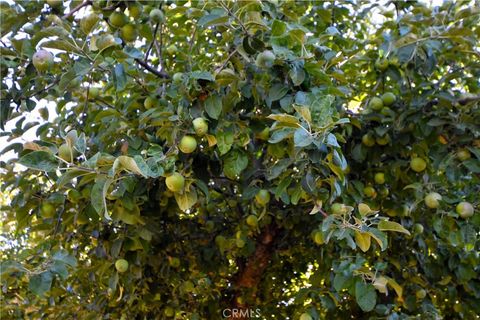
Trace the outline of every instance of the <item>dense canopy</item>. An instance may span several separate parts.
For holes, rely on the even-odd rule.
[[[224,318],[299,319],[475,319],[480,315],[480,211],[480,10],[477,1],[445,1],[434,7],[422,1],[113,1],[24,1],[0,2],[1,39],[0,44],[1,91],[0,134],[5,141],[0,170],[1,198],[1,319],[220,319]]]

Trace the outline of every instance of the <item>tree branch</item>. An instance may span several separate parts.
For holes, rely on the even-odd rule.
[[[67,19],[73,15],[75,13],[84,7],[85,7],[92,4],[93,2],[91,0],[87,0],[77,6],[69,12],[62,17],[63,19]]]
[[[159,71],[151,66],[145,62],[139,59],[135,59],[135,61],[147,70],[154,74],[155,75],[160,78],[167,79],[171,78],[169,76],[169,75],[163,72]]]
[[[153,39],[150,45],[145,54],[145,56],[144,61],[147,62],[149,55],[150,52],[153,46],[156,41],[156,37],[160,23],[157,23],[155,27],[155,29],[153,35]]]

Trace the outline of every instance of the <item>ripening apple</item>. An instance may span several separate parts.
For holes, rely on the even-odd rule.
[[[116,28],[120,28],[127,24],[128,20],[128,19],[124,13],[123,12],[115,11],[111,13],[109,17],[109,21],[112,26]]]
[[[53,65],[54,61],[54,57],[52,53],[46,50],[42,49],[38,51],[33,55],[32,60],[33,64],[37,71],[42,72],[44,72],[50,69]]]
[[[434,192],[430,192],[430,193],[426,195],[424,199],[425,205],[429,208],[430,208],[434,209],[439,207],[440,203],[441,202],[438,202],[442,200],[442,196],[438,193]]]
[[[165,181],[167,188],[173,192],[178,192],[184,189],[185,180],[184,177],[179,173],[176,172],[166,178]]]
[[[195,131],[198,136],[204,136],[208,131],[208,125],[207,121],[203,118],[201,117],[197,117],[199,118],[194,119],[192,123]]]
[[[185,135],[180,141],[179,148],[183,153],[188,154],[194,152],[197,147],[197,143],[195,138],[191,136],[187,135]]]
[[[365,196],[372,198],[376,196],[376,190],[371,186],[367,186],[363,189],[363,193],[365,194]]]
[[[368,105],[370,109],[375,110],[377,111],[382,109],[384,105],[382,99],[378,97],[375,97],[371,98]]]
[[[54,205],[51,203],[47,202],[43,202],[40,208],[40,212],[42,217],[47,218],[52,218],[55,214],[56,210]]]
[[[247,225],[249,225],[251,227],[257,227],[258,225],[258,219],[255,215],[251,214],[253,215],[249,215],[246,220]]]
[[[275,54],[272,51],[266,50],[258,54],[255,62],[258,67],[263,68],[271,68],[273,65],[276,58]]]
[[[121,35],[123,39],[127,42],[132,42],[136,40],[138,35],[137,29],[136,29],[135,25],[131,24],[127,24],[121,28]]]
[[[410,163],[410,167],[413,171],[417,172],[421,172],[425,170],[427,165],[425,160],[421,158],[417,157],[415,157],[411,159]]]
[[[269,203],[270,199],[270,195],[269,191],[265,189],[260,189],[255,196],[255,199],[257,203],[261,206],[265,206]]]
[[[159,9],[153,9],[150,13],[149,15],[150,19],[153,23],[162,23],[165,21],[165,17],[163,11]]]
[[[472,217],[474,213],[474,209],[472,204],[468,202],[460,202],[456,207],[456,211],[460,216],[461,217],[465,219]]]
[[[129,264],[127,260],[123,259],[118,259],[117,261],[116,259],[115,266],[116,270],[120,273],[123,273],[127,271],[129,266]]]
[[[415,294],[417,298],[417,299],[422,300],[426,297],[427,293],[424,289],[420,289],[418,290],[417,290]]]

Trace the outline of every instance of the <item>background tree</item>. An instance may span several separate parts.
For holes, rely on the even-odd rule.
[[[1,134],[10,139],[20,137],[28,130],[35,130],[38,140],[10,143],[2,152],[15,151],[19,158],[2,162],[2,237],[1,252],[2,316],[11,319],[163,319],[220,319],[225,308],[258,309],[264,319],[422,318],[473,319],[480,314],[479,250],[480,134],[479,2],[446,1],[434,9],[416,1],[388,2],[384,8],[373,2],[263,1],[101,1],[48,1],[1,2]],[[43,121],[26,122],[28,112],[39,112]],[[12,129],[5,132],[6,121],[16,121]],[[52,102],[55,108],[44,108],[39,101]]]

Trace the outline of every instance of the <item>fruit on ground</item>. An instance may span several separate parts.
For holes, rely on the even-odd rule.
[[[471,158],[471,154],[469,150],[465,149],[459,149],[457,153],[457,157],[460,161],[464,161],[469,159]]]
[[[61,145],[58,150],[58,156],[65,161],[70,162],[72,162],[75,155],[73,149],[65,143]]]
[[[313,320],[313,319],[310,314],[306,313],[302,313],[299,319],[300,320]]]
[[[54,61],[54,57],[52,53],[46,50],[42,49],[38,51],[33,55],[32,60],[34,67],[38,70],[36,71],[42,72],[46,71],[52,67]]]
[[[385,176],[383,172],[379,172],[375,174],[374,179],[375,183],[380,184],[384,184],[385,182]]]
[[[425,196],[424,201],[426,206],[433,209],[438,208],[442,199],[442,197],[439,193],[433,192],[431,192]]]
[[[273,65],[276,57],[274,53],[272,51],[266,50],[257,55],[256,62],[255,62],[258,67],[263,68],[271,68]]]
[[[191,136],[187,135],[185,135],[181,140],[179,145],[179,149],[184,153],[188,154],[194,152],[197,146],[197,143],[195,138]]]
[[[265,189],[260,189],[255,196],[255,199],[258,204],[262,206],[264,206],[269,203],[270,199],[270,195],[269,191]]]
[[[162,23],[165,21],[165,17],[163,12],[159,9],[154,9],[150,12],[149,16],[151,21],[155,23]]]
[[[411,169],[416,172],[421,172],[425,170],[427,165],[424,159],[417,157],[415,157],[411,159],[410,166]]]
[[[55,214],[56,210],[54,205],[48,202],[43,202],[40,208],[40,212],[42,217],[47,218],[52,218]]]
[[[470,218],[474,213],[474,209],[472,204],[468,202],[460,202],[456,207],[456,211],[460,216],[461,217],[465,219]]]
[[[176,172],[166,178],[165,181],[166,185],[169,190],[173,192],[178,192],[184,189],[185,180],[184,177],[179,173]]]
[[[208,131],[208,125],[207,121],[203,118],[199,117],[199,118],[194,119],[192,123],[195,131],[198,136],[204,136]]]
[[[396,95],[391,92],[387,92],[383,94],[381,98],[383,103],[383,105],[388,106],[392,105],[396,100]]]
[[[177,72],[179,73],[175,73],[172,78],[173,83],[178,85],[182,83],[183,79],[183,73]]]
[[[363,189],[363,191],[365,196],[370,197],[372,198],[376,196],[376,191],[372,186],[368,186]]]
[[[246,220],[246,222],[249,226],[253,227],[257,227],[258,223],[258,218],[254,215],[249,215]]]
[[[313,237],[314,242],[318,245],[320,245],[324,243],[324,239],[323,234],[321,231],[318,230],[314,232]]]
[[[121,273],[126,272],[128,270],[129,264],[127,260],[123,259],[118,259],[115,263],[115,267],[118,272]]]
[[[377,111],[382,109],[384,105],[382,99],[377,97],[373,97],[369,102],[368,107],[373,110],[377,110]]]
[[[375,138],[370,134],[368,133],[362,136],[362,142],[365,146],[370,147],[371,147],[375,145]]]
[[[135,41],[138,35],[136,27],[132,24],[127,24],[121,28],[121,35],[123,39],[127,42],[131,42]]]
[[[124,13],[123,12],[115,11],[111,13],[109,17],[109,21],[112,26],[116,28],[120,28],[127,24],[128,20],[128,19]]]

